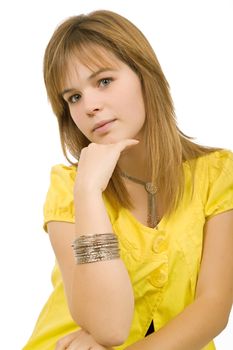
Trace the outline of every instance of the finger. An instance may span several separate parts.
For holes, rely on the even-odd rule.
[[[132,145],[140,143],[139,142],[139,140],[135,139],[124,139],[120,141],[119,140],[118,144],[123,144],[128,145],[132,144]]]
[[[77,331],[72,333],[71,333],[64,337],[58,340],[58,342],[56,344],[55,350],[64,350],[68,348],[68,347],[77,336],[77,335],[79,331]]]
[[[120,140],[122,141],[118,142],[118,146],[119,146],[121,151],[124,150],[125,150],[130,147],[138,144],[139,142],[139,140],[133,139],[128,139],[124,140]]]
[[[95,346],[99,346],[98,345],[92,337],[92,336],[86,333],[82,333],[80,337],[76,338],[71,342],[67,348],[67,350],[84,350],[97,349]]]

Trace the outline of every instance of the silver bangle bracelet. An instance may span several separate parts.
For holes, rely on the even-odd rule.
[[[83,235],[75,239],[72,245],[76,262],[76,264],[82,264],[95,262],[100,261],[116,259],[120,257],[118,238],[114,233],[103,233],[105,234]]]

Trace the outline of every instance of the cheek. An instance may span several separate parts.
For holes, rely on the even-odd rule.
[[[145,117],[145,110],[143,97],[141,91],[138,89],[134,90],[132,89],[128,89],[128,93],[124,95],[124,108],[128,113],[130,115],[136,119],[144,119]]]
[[[73,121],[81,133],[88,139],[92,142],[90,138],[89,131],[88,133],[87,125],[85,121],[85,118],[82,117],[81,113],[74,108],[73,107],[71,112],[70,110],[70,114]]]
[[[134,97],[135,103],[135,107],[136,111],[135,111],[138,115],[138,117],[144,121],[145,119],[145,106],[143,96],[141,90],[141,88],[139,91],[139,88]]]
[[[69,106],[70,115],[76,125],[79,127],[80,123],[81,125],[81,120],[82,120],[80,111],[75,106],[71,106],[70,108]]]

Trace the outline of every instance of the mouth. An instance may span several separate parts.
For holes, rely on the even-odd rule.
[[[117,119],[113,119],[109,120],[105,120],[98,123],[94,126],[93,131],[94,132],[100,132],[107,131],[116,120]]]

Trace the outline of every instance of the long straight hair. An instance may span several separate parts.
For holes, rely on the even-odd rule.
[[[69,109],[61,94],[62,89],[67,73],[69,60],[73,57],[77,57],[81,62],[90,67],[93,65],[102,66],[106,58],[101,52],[103,48],[115,56],[134,70],[140,79],[145,106],[146,116],[144,135],[146,143],[146,156],[151,173],[151,181],[160,190],[164,215],[168,215],[176,209],[184,193],[184,181],[183,162],[207,154],[217,149],[196,144],[191,137],[187,136],[178,129],[168,82],[165,77],[154,51],[145,37],[137,27],[128,20],[120,15],[110,11],[100,10],[89,14],[70,17],[58,26],[51,38],[46,49],[44,59],[44,80],[50,102],[58,121],[61,142],[63,153],[70,164],[77,165],[81,150],[87,146],[90,142],[80,131],[70,116]],[[116,208],[122,206],[129,209],[134,207],[120,174],[118,166],[116,167],[104,193]],[[195,169],[194,162],[190,162],[190,166],[193,176]],[[69,153],[78,161],[73,163],[69,157]]]

